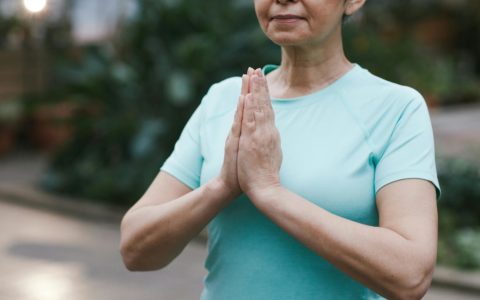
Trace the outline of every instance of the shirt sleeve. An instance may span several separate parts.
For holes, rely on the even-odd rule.
[[[175,144],[173,151],[170,155],[164,162],[160,169],[161,170],[175,177],[193,190],[200,186],[200,177],[203,161],[203,157],[201,152],[200,135],[200,130],[204,100],[200,104],[196,109],[187,122],[179,138]]]
[[[439,200],[441,195],[441,189],[438,180],[435,159],[434,139],[432,127],[427,105],[423,97],[419,96],[412,101],[405,107],[398,120],[391,136],[383,152],[378,160],[375,170],[375,192],[377,193],[384,185],[401,179],[412,178],[424,179],[429,181],[435,186],[436,192],[436,199]]]

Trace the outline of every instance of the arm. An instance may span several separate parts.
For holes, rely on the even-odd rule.
[[[380,217],[379,228],[355,222],[330,213],[279,185],[259,191],[254,191],[249,195],[257,208],[295,238],[361,283],[389,299],[421,299],[429,287],[436,260],[437,238],[437,215],[435,189],[428,181],[415,179],[396,181],[383,187],[377,194],[377,205]]]
[[[191,189],[166,172],[161,171],[143,196],[124,216],[121,223],[121,242],[120,247],[123,260],[127,268],[132,271],[144,271],[160,269],[166,266],[181,253],[187,244],[207,225],[209,221],[233,199],[233,195],[229,194],[217,178],[194,190]]]
[[[237,171],[237,155],[243,115],[243,97],[248,91],[248,81],[249,75],[243,75],[242,80],[242,89],[232,127],[226,141],[223,166],[220,175],[194,191],[169,174],[161,171],[144,195],[125,215],[121,224],[121,253],[126,267],[131,270],[154,270],[164,267],[180,254],[190,240],[196,236],[210,221],[219,212],[242,193],[238,184]],[[248,74],[252,73],[253,69],[249,69]]]
[[[378,191],[376,200],[380,218],[379,227],[358,223],[331,213],[283,187],[280,182],[279,173],[282,157],[280,137],[274,122],[274,112],[271,106],[266,80],[258,70],[252,78],[252,91],[246,97],[239,149],[238,177],[240,185],[255,206],[281,228],[312,250],[352,277],[366,286],[390,299],[420,299],[426,292],[429,286],[436,259],[437,239],[437,221],[436,196],[434,186],[427,181],[418,179],[398,180],[384,186]],[[383,162],[382,166],[389,166]]]

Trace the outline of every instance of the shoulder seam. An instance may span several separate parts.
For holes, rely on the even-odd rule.
[[[335,92],[339,97],[343,105],[354,120],[357,125],[363,133],[365,141],[370,148],[371,153],[374,154],[374,149],[373,145],[370,140],[370,134],[366,128],[364,123],[360,120],[359,119],[356,114],[354,114],[350,107],[345,101],[342,95],[335,90]]]
[[[411,98],[403,108],[391,132],[386,143],[387,146],[382,146],[381,153],[379,153],[378,158],[380,159],[384,154],[386,150],[388,145],[390,145],[392,139],[394,134],[398,128],[399,126],[400,121],[402,120],[405,113],[408,108],[411,104],[411,103],[415,102],[417,98],[415,97],[413,98]]]

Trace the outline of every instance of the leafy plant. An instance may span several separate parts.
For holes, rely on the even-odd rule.
[[[55,77],[56,84],[49,97],[74,100],[79,106],[73,120],[75,131],[73,140],[58,152],[51,161],[49,171],[43,181],[43,186],[53,190],[121,204],[130,204],[138,199],[157,173],[161,165],[170,153],[187,120],[210,85],[227,77],[242,74],[248,66],[260,66],[267,63],[278,62],[279,50],[266,39],[260,30],[251,6],[236,2],[227,2],[218,0],[196,1],[191,0],[173,1],[160,1],[146,0],[138,2],[138,15],[122,29],[122,35],[114,44],[88,47],[74,51],[56,64]]]
[[[43,182],[45,187],[53,190],[121,204],[129,205],[141,195],[171,151],[185,123],[211,84],[228,77],[240,75],[247,67],[279,62],[279,48],[268,41],[260,30],[250,1],[139,0],[136,16],[119,29],[120,35],[112,42],[101,45],[78,48],[73,47],[68,39],[69,24],[66,20],[60,28],[50,27],[48,36],[54,52],[54,75],[51,88],[44,98],[50,101],[72,101],[76,103],[76,111],[72,120],[75,133],[73,139],[55,154]],[[365,10],[345,26],[345,44],[348,57],[387,79],[416,87],[423,93],[431,93],[440,97],[440,101],[456,101],[455,95],[477,95],[479,64],[477,44],[466,44],[449,58],[443,53],[433,55],[414,39],[415,25],[425,17],[444,11],[443,5],[437,1],[368,1]],[[473,32],[478,32],[477,18],[469,24],[463,14],[475,14],[478,10],[455,9],[453,18],[460,21],[459,30],[466,32],[465,28],[473,28]],[[474,66],[470,72],[463,72],[461,67],[464,55],[472,60]],[[452,181],[444,184],[461,188],[460,184]],[[405,14],[405,6],[412,7],[412,13]],[[61,42],[51,37],[63,37],[67,42]],[[472,191],[466,185],[464,193]],[[449,206],[448,211],[457,209]]]
[[[439,263],[455,266],[461,268],[480,268],[480,167],[476,164],[460,159],[440,159],[438,162],[438,171],[439,179],[442,189],[442,197],[438,203],[439,215],[439,236],[438,259]]]
[[[351,59],[360,63],[379,76],[398,83],[414,87],[420,91],[431,104],[446,105],[480,101],[480,53],[479,44],[471,37],[480,35],[479,2],[418,1],[408,0],[406,1],[369,1],[358,17],[355,26],[346,26],[345,48]],[[406,7],[409,13],[405,14]]]

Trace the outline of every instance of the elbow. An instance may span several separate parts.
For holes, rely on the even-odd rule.
[[[119,249],[125,267],[130,271],[153,271],[161,269],[169,265],[176,256],[177,252],[172,251],[172,244],[167,237],[163,234],[154,237],[152,230],[155,232],[156,228],[149,228],[145,226],[136,226],[135,221],[131,221],[128,217],[124,217],[121,223],[121,237]]]
[[[124,217],[121,226],[121,238],[119,250],[124,266],[130,271],[134,272],[137,271],[151,271],[160,269],[166,266],[169,263],[165,264],[161,263],[158,256],[154,259],[150,258],[146,250],[149,247],[146,244],[144,236],[139,236],[138,232],[135,237],[131,231],[127,230],[126,222]]]
[[[410,274],[404,278],[403,282],[399,281],[395,286],[394,291],[392,291],[392,298],[402,300],[411,300],[422,299],[425,295],[430,287],[432,279],[433,271],[433,267],[426,270],[418,271]]]
[[[120,252],[123,262],[123,263],[127,270],[134,272],[149,271],[153,271],[161,269],[167,266],[169,262],[163,263],[158,261],[154,262],[145,260],[145,257],[140,250],[125,243],[120,244]]]
[[[424,297],[431,285],[433,273],[433,267],[431,270],[423,272],[417,281],[411,283],[410,291],[408,300],[409,299],[421,299]]]
[[[122,241],[120,245],[120,252],[124,266],[130,271],[143,271],[139,262],[139,256],[136,250],[126,242]]]
[[[135,271],[143,271],[140,264],[138,262],[138,255],[136,255],[134,251],[130,249],[131,248],[125,245],[123,243],[120,247],[120,252],[123,262],[123,263],[127,270],[134,272]]]
[[[121,228],[121,237],[119,250],[124,266],[130,271],[141,271],[140,265],[138,261],[139,261],[138,247],[132,246],[136,244],[131,241],[131,237],[128,237],[126,227],[126,215],[122,220],[120,228]]]

